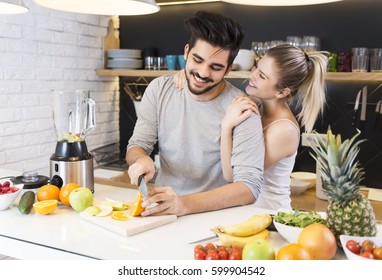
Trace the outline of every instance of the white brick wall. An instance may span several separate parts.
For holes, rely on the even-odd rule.
[[[102,44],[108,30],[107,26],[110,17],[70,13],[57,11],[44,8],[37,5],[31,0],[23,0],[30,9],[29,13],[14,15],[0,15],[0,167],[21,171],[37,171],[39,174],[49,176],[49,160],[55,148],[56,143],[51,112],[51,99],[49,91],[53,89],[85,89],[90,90],[91,96],[96,102],[96,112],[97,128],[86,139],[89,150],[111,143],[119,142],[119,85],[117,77],[99,77],[95,74],[95,70],[102,67]],[[115,26],[118,26],[118,19],[115,19]]]

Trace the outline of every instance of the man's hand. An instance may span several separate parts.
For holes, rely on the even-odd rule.
[[[184,215],[184,204],[181,197],[176,194],[174,190],[170,187],[157,187],[151,190],[150,189],[149,197],[145,197],[142,206],[147,208],[145,211],[141,213],[142,216],[157,215],[165,215],[174,214],[178,216]]]
[[[137,159],[133,164],[129,166],[128,173],[129,176],[131,181],[131,184],[136,185],[138,184],[138,179],[140,175],[144,174],[145,181],[147,182],[153,178],[155,174],[155,166],[153,161],[150,156],[142,156]]]

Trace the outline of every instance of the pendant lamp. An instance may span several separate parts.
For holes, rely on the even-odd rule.
[[[224,2],[228,2],[228,3],[245,5],[262,6],[301,6],[305,5],[324,4],[334,2],[344,1],[342,0],[221,0]]]
[[[29,10],[24,4],[22,0],[0,0],[0,14],[13,14],[24,13],[28,11]]]
[[[34,0],[34,2],[41,6],[52,9],[70,12],[87,14],[104,15],[140,15],[156,13],[160,10],[159,6],[156,4],[155,0]]]

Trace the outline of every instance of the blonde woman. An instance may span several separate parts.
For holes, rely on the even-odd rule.
[[[256,66],[252,68],[249,78],[249,82],[245,90],[249,97],[237,97],[231,102],[221,125],[221,156],[224,178],[228,181],[232,181],[232,149],[233,139],[232,134],[233,128],[250,116],[258,104],[262,120],[265,148],[264,177],[264,183],[255,205],[259,207],[276,210],[280,208],[291,209],[290,190],[290,175],[293,169],[299,143],[300,135],[299,121],[306,132],[311,132],[318,116],[323,110],[325,102],[325,76],[327,64],[327,57],[325,52],[304,53],[301,49],[285,44],[270,49],[258,62]],[[294,98],[302,108],[296,119],[289,106]],[[178,88],[181,83],[183,73],[178,73]]]

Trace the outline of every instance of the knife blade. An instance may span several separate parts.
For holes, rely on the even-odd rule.
[[[144,197],[148,196],[148,188],[146,183],[144,179],[144,175],[143,174],[139,176],[138,181],[138,188],[140,192],[141,192]]]
[[[364,86],[362,90],[362,101],[360,117],[360,126],[361,132],[364,136],[365,132],[366,114],[367,108],[367,101],[368,93],[367,86]]]
[[[375,118],[374,127],[377,128],[378,128],[379,121],[380,115],[380,110],[382,99],[378,101],[376,106],[375,113]]]
[[[358,93],[359,94],[357,94],[354,107],[353,111],[354,111],[353,117],[353,121],[352,125],[355,126],[356,126],[356,121],[358,113],[359,107],[359,103],[362,91],[360,89]]]

